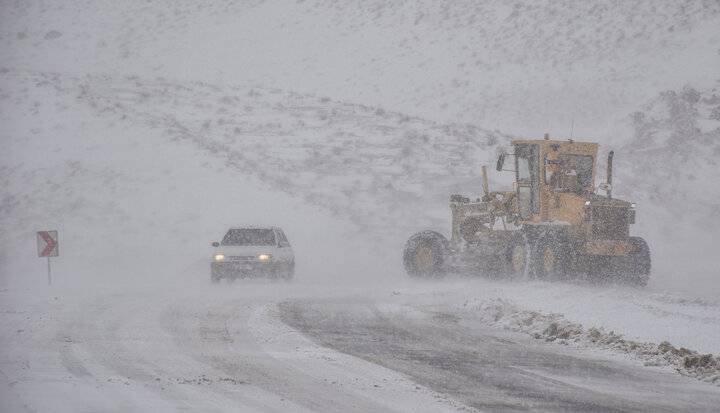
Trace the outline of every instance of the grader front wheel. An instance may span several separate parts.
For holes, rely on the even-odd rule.
[[[407,273],[413,277],[422,277],[443,276],[445,272],[445,266],[447,257],[449,250],[447,239],[439,233],[432,231],[424,231],[414,235],[407,241],[403,256],[404,265]]]
[[[420,244],[416,249],[413,255],[413,262],[414,268],[420,272],[427,273],[432,271],[434,264],[433,250],[430,245],[424,244]]]

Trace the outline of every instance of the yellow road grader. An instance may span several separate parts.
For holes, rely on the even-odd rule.
[[[415,234],[407,241],[403,256],[405,269],[412,277],[437,277],[449,273],[482,273],[495,276],[510,276],[534,278],[564,278],[583,274],[591,278],[612,277],[636,285],[645,285],[650,277],[651,261],[649,246],[642,238],[630,236],[629,226],[635,222],[635,203],[612,198],[612,171],[613,151],[609,152],[607,164],[607,180],[598,188],[606,193],[597,195],[595,184],[598,144],[568,140],[551,140],[547,134],[543,140],[512,140],[512,153],[500,153],[496,169],[515,173],[514,191],[494,192],[489,191],[486,169],[483,165],[483,197],[473,200],[461,195],[451,195],[452,229],[449,240],[436,231],[423,231]],[[506,164],[510,159],[514,161],[510,170]]]

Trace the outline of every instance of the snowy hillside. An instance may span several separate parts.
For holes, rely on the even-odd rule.
[[[631,115],[635,135],[620,150],[627,153],[624,168],[619,173],[634,185],[645,189],[643,199],[650,203],[664,203],[664,211],[670,216],[680,220],[684,216],[690,217],[696,225],[705,225],[709,222],[716,222],[720,214],[720,191],[715,183],[719,174],[720,156],[720,78],[712,89],[699,90],[688,87],[678,90],[662,91],[658,97],[652,100]]]
[[[190,117],[181,122],[166,118],[164,113],[125,112],[115,100],[107,108],[105,100],[88,86],[88,80],[66,79],[56,75],[23,75],[3,73],[4,84],[3,139],[7,146],[2,155],[2,240],[3,250],[2,275],[5,284],[33,284],[45,263],[33,257],[34,230],[51,227],[60,229],[62,258],[57,260],[57,273],[66,275],[65,282],[152,282],[199,276],[206,273],[210,242],[217,239],[229,225],[251,222],[281,225],[286,228],[298,250],[300,268],[316,277],[336,273],[343,267],[352,272],[357,259],[372,267],[363,250],[347,255],[346,250],[358,250],[346,235],[358,230],[351,222],[336,220],[327,210],[293,197],[279,185],[281,178],[271,179],[263,168],[251,169],[252,160],[240,157],[240,152],[218,151],[213,140],[190,140],[187,146],[178,141],[203,136],[188,134],[185,128],[193,127]],[[132,84],[138,93],[168,84],[154,81],[144,85],[125,80],[121,84],[129,100],[133,98]],[[91,79],[94,88],[108,87],[109,80]],[[170,105],[168,111],[177,109],[192,111],[194,106]],[[206,89],[200,85],[190,85],[199,95]],[[338,258],[329,260],[325,257],[329,252]],[[255,144],[240,149],[250,150]]]
[[[5,114],[8,149],[4,156],[4,241],[8,246],[36,222],[61,222],[63,216],[83,226],[83,233],[106,233],[110,223],[135,229],[111,238],[105,248],[138,236],[137,245],[149,244],[169,255],[180,244],[208,230],[188,225],[218,220],[218,216],[208,216],[202,200],[224,210],[219,216],[232,216],[237,197],[253,196],[243,192],[243,181],[257,181],[268,190],[288,194],[352,223],[349,232],[362,237],[365,247],[396,261],[397,251],[409,232],[421,227],[446,225],[448,191],[465,187],[478,188],[479,158],[489,163],[497,145],[507,142],[507,137],[469,125],[439,124],[379,109],[277,90],[129,78],[84,77],[79,79],[50,74],[28,74],[9,71],[3,74],[7,86],[4,99],[15,104]],[[214,179],[220,188],[207,200],[207,190],[195,187],[201,179]],[[132,262],[137,248],[126,245],[116,251],[120,262]],[[224,173],[209,177],[202,164],[224,162]],[[161,241],[167,231],[175,235],[171,242]],[[68,134],[60,143],[56,138],[57,133]],[[236,220],[247,219],[236,211]]]
[[[110,217],[120,225],[143,225],[122,237],[137,236],[136,246],[172,227],[177,240],[192,240],[199,229],[189,223],[212,222],[213,217],[203,216],[203,205],[196,203],[203,197],[191,183],[196,179],[220,180],[227,186],[251,177],[268,190],[283,192],[351,223],[347,230],[362,238],[366,250],[393,262],[408,234],[423,228],[448,228],[447,198],[450,193],[479,194],[479,166],[492,163],[498,146],[507,144],[510,137],[471,125],[441,124],[377,108],[335,101],[329,98],[248,86],[228,86],[126,77],[74,77],[6,71],[5,101],[15,102],[14,110],[5,114],[8,134],[3,193],[7,244],[27,231],[26,226],[64,216],[82,220],[84,232],[99,233]],[[617,195],[638,202],[641,211],[636,232],[649,238],[656,249],[656,279],[665,287],[678,288],[676,281],[713,276],[712,261],[705,261],[710,233],[698,237],[696,228],[709,225],[703,220],[717,210],[717,197],[703,185],[695,183],[690,174],[663,168],[652,174],[643,173],[657,165],[702,165],[707,181],[720,180],[713,156],[714,113],[717,109],[712,92],[691,102],[669,91],[647,106],[653,115],[634,114],[638,136],[619,149]],[[197,166],[209,162],[223,161],[227,172],[215,178],[199,178]],[[232,210],[233,195],[219,190],[211,203]],[[170,207],[159,201],[163,198],[142,190],[151,182],[160,187]],[[86,122],[68,122],[67,112],[92,121],[96,132],[88,132]],[[162,158],[166,168],[136,169],[137,161],[158,164]],[[137,247],[121,246],[122,262],[129,262]],[[694,261],[693,275],[678,277],[677,270]],[[673,140],[684,139],[683,151],[675,151]],[[176,243],[160,243],[171,256]],[[173,150],[182,150],[181,162],[169,155]],[[72,135],[58,143],[57,133]],[[144,204],[149,215],[133,208]],[[698,199],[688,210],[687,199]],[[185,230],[177,225],[184,220]]]
[[[216,84],[234,84],[252,80],[257,84],[375,106],[441,121],[468,122],[507,132],[538,136],[547,131],[554,135],[568,134],[574,119],[576,136],[590,136],[604,141],[630,132],[616,122],[664,89],[681,89],[686,84],[702,89],[716,80],[720,59],[720,39],[716,29],[720,18],[720,4],[714,0],[678,2],[673,0],[601,1],[541,1],[508,3],[503,1],[336,2],[320,0],[289,2],[277,0],[235,1],[178,1],[14,2],[2,1],[3,23],[0,32],[0,61],[9,68],[58,71],[77,74],[107,73],[204,81]]]

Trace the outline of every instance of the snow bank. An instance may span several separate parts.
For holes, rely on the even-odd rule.
[[[608,331],[602,327],[592,327],[586,328],[581,324],[570,321],[560,314],[547,314],[534,311],[523,310],[516,305],[502,299],[495,299],[468,305],[468,311],[477,311],[480,319],[490,325],[529,334],[535,338],[564,345],[572,344],[582,347],[599,348],[627,354],[649,366],[670,366],[681,374],[694,377],[700,380],[720,386],[720,358],[711,354],[703,354],[683,347],[677,348],[665,340],[659,343],[641,342],[626,339],[623,335],[612,330]]]
[[[666,341],[675,346],[694,350],[701,354],[720,354],[720,302],[716,299],[699,299],[694,294],[672,293],[659,293],[620,285],[532,281],[501,281],[482,279],[451,279],[440,282],[415,283],[400,287],[392,295],[391,303],[411,308],[447,312],[450,308],[458,318],[496,323],[501,326],[517,323],[521,327],[526,320],[531,321],[526,332],[541,333],[553,322],[579,325],[585,333],[593,328],[605,332],[613,332],[629,342],[658,344]]]
[[[480,325],[522,332],[544,341],[591,350],[597,350],[638,361],[649,366],[662,366],[716,385],[720,385],[720,304],[717,298],[708,300],[678,293],[656,293],[624,286],[558,282],[449,279],[441,282],[436,281],[398,285],[384,295],[382,310],[390,314],[400,314],[404,317],[426,318],[429,314],[438,319],[451,319],[472,330]]]

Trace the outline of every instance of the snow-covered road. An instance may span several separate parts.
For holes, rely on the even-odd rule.
[[[712,411],[720,402],[720,388],[675,373],[667,368],[647,367],[629,358],[544,342],[477,322],[451,304],[470,292],[467,287],[414,283],[378,288],[299,283],[288,284],[257,282],[215,285],[201,283],[130,289],[27,291],[2,291],[0,371],[2,411],[332,411],[440,411],[513,409],[623,411]],[[474,281],[475,288],[486,288],[487,280]],[[496,288],[521,289],[522,283]]]
[[[295,411],[431,411],[456,410],[458,405],[394,372],[361,360],[319,347],[279,322],[275,304],[285,297],[298,295],[292,285],[256,284],[249,286],[234,285],[230,288],[198,288],[191,291],[172,288],[168,291],[107,293],[75,296],[71,299],[47,297],[26,306],[15,303],[3,306],[2,373],[2,411],[76,412],[81,411]]]
[[[394,311],[375,302],[362,301],[352,302],[344,299],[325,302],[296,302],[283,305],[283,319],[328,346],[403,373],[420,383],[464,402],[468,405],[481,411],[642,411],[654,412],[697,411],[715,411],[720,402],[720,392],[713,388],[698,386],[684,378],[665,372],[646,370],[628,363],[539,343],[526,336],[468,323],[451,312],[433,312]]]

